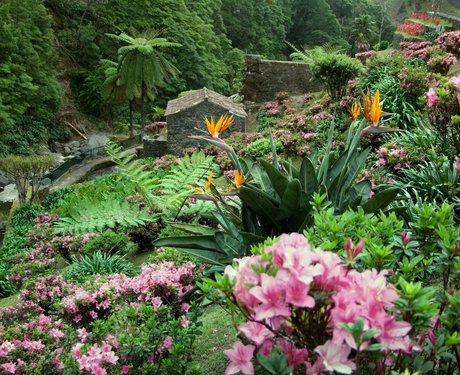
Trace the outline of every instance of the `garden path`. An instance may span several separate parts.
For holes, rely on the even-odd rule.
[[[102,157],[104,158],[99,158],[85,162],[76,166],[57,179],[53,184],[50,190],[55,190],[63,187],[72,185],[72,184],[81,182],[87,175],[96,170],[100,167],[104,165],[108,166],[111,162],[111,157]],[[138,145],[133,146],[133,147],[126,149],[127,154],[135,154],[137,149]]]

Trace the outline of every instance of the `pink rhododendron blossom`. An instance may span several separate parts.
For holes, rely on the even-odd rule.
[[[449,81],[450,82],[454,83],[458,91],[460,91],[460,76],[454,76],[450,78]]]
[[[15,374],[16,372],[16,364],[12,363],[13,362],[9,362],[1,365],[0,366],[5,372],[11,374]]]
[[[373,339],[382,344],[384,351],[402,350],[406,352],[413,348],[408,335],[412,325],[404,321],[399,321],[391,311],[398,296],[395,290],[386,280],[387,271],[368,270],[360,272],[350,267],[352,263],[348,262],[346,267],[339,256],[332,252],[319,249],[312,249],[307,239],[300,233],[282,234],[278,242],[264,248],[263,253],[237,261],[233,269],[227,268],[226,273],[232,286],[233,297],[248,318],[247,322],[239,326],[239,331],[263,356],[270,356],[274,347],[282,349],[290,366],[306,366],[308,374],[321,374],[324,370],[348,374],[355,370],[354,357],[348,358],[357,345],[352,335],[342,327],[343,323],[355,324],[358,319],[362,320],[364,331],[375,328],[376,332]],[[353,260],[364,248],[364,241],[360,240],[356,247],[350,240],[345,243],[345,251],[348,258]],[[308,327],[310,319],[314,322],[321,321],[324,332],[316,338],[310,337],[319,327]],[[316,347],[303,347],[312,339],[323,344]],[[369,342],[360,343],[361,350],[368,346]],[[318,315],[322,312],[328,312],[321,319]],[[240,369],[232,367],[235,372]]]
[[[253,357],[255,349],[255,346],[251,345],[244,345],[240,342],[236,342],[232,349],[224,350],[224,354],[229,358],[230,362],[225,372],[226,375],[235,374],[240,372],[246,375],[254,375],[254,370],[253,365],[251,361]]]
[[[4,341],[0,346],[0,358],[5,358],[11,351],[15,349],[15,345],[12,342],[8,341]]]
[[[279,316],[286,317],[290,315],[290,310],[286,304],[284,283],[281,282],[275,278],[262,273],[261,278],[261,285],[253,287],[249,292],[262,303],[254,308],[256,315],[256,319],[263,320]]]
[[[343,374],[351,374],[356,367],[354,363],[348,359],[351,349],[346,345],[339,345],[335,344],[328,340],[324,345],[318,346],[315,350],[321,358],[325,369],[332,372],[337,372]]]
[[[266,328],[263,324],[255,322],[249,322],[242,324],[238,327],[239,331],[243,333],[246,337],[250,338],[253,342],[259,345],[268,339],[272,338],[274,335],[270,330]]]
[[[434,107],[437,103],[439,98],[438,97],[434,89],[432,88],[431,87],[427,93],[425,93],[425,96],[427,100],[427,106],[430,108]]]
[[[280,340],[279,343],[283,351],[286,356],[287,360],[289,366],[294,366],[302,364],[308,359],[308,350],[304,348],[300,349],[296,348],[296,346],[295,345],[284,340]]]

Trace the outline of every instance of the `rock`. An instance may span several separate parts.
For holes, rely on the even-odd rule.
[[[14,182],[10,177],[5,174],[1,172],[0,173],[0,190],[4,188],[5,186],[13,183]]]
[[[80,141],[76,140],[74,141],[69,142],[65,145],[71,150],[74,151],[80,148],[81,144],[80,145]]]
[[[10,184],[5,186],[4,191],[0,193],[0,202],[11,202],[15,201],[18,197],[18,192],[15,184]]]
[[[63,150],[63,155],[67,156],[71,154],[71,149],[67,146],[65,146]]]
[[[44,178],[41,183],[42,188],[43,187],[51,185],[52,182],[50,178]]]

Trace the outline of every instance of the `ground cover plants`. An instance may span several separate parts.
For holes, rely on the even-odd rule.
[[[14,209],[0,254],[0,297],[10,297],[0,309],[0,374],[270,374],[274,375],[323,374],[460,374],[460,205],[459,194],[460,76],[448,75],[459,38],[457,32],[449,32],[429,41],[406,25],[400,31],[417,34],[423,40],[403,44],[400,52],[384,55],[364,51],[337,64],[342,52],[320,48],[303,52],[314,73],[327,82],[327,91],[294,97],[282,92],[260,106],[255,133],[232,133],[232,114],[197,121],[195,138],[207,145],[201,150],[186,148],[182,156],[168,155],[153,159],[137,159],[112,141],[104,147],[117,168],[112,174],[50,192],[44,200],[39,193]],[[412,18],[424,23],[438,21],[415,13]],[[156,123],[146,130],[155,131],[164,126]]]

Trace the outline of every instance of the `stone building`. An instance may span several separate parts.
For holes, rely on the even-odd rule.
[[[207,143],[194,139],[188,137],[192,135],[201,135],[195,128],[206,130],[205,118],[213,117],[216,121],[222,115],[228,114],[233,115],[234,119],[233,125],[221,136],[224,137],[235,131],[246,132],[246,126],[245,121],[247,115],[242,104],[235,102],[231,99],[206,88],[195,91],[185,96],[169,101],[167,107],[165,115],[167,124],[167,152],[173,154],[180,155],[183,148],[192,146],[203,148],[207,145]]]

